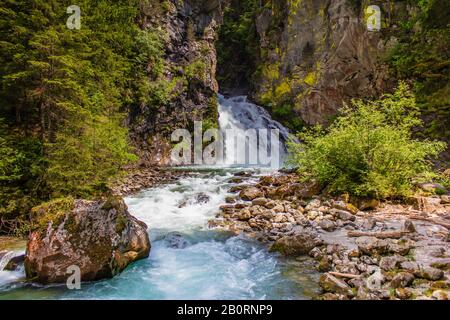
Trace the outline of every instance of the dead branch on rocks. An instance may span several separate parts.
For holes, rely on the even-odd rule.
[[[404,236],[408,234],[409,234],[409,232],[403,231],[397,231],[377,232],[369,232],[353,231],[349,231],[347,235],[350,237],[365,237],[363,236],[375,237],[379,239],[399,239]]]
[[[427,217],[416,215],[412,215],[408,218],[415,220],[425,221],[430,223],[442,226],[450,230],[450,222],[446,222],[440,219],[429,218]]]
[[[362,277],[360,275],[350,274],[335,272],[329,272],[329,274],[335,276],[335,277],[344,278],[354,279]]]

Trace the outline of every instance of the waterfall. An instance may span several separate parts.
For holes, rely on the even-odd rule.
[[[239,132],[238,136],[241,136],[245,132],[249,132],[249,130],[255,130],[260,133],[267,131],[267,138],[262,134],[258,136],[257,141],[246,145],[247,153],[245,157],[245,163],[250,165],[249,157],[264,153],[274,155],[279,157],[277,162],[282,166],[287,152],[286,143],[289,138],[290,134],[287,128],[271,118],[270,114],[263,108],[248,101],[246,96],[238,96],[229,98],[219,95],[219,126],[225,141],[224,160],[224,165],[242,164],[236,162],[239,152],[236,148],[230,146],[228,143],[235,141],[230,141],[230,135],[226,132]],[[270,130],[276,130],[279,135],[279,150],[278,154],[272,150],[272,142],[270,136]]]
[[[0,252],[0,254],[2,254],[4,255],[0,256],[0,271],[3,271],[4,269],[7,265],[10,260],[15,257],[16,253],[17,252],[11,251],[5,252],[7,253]]]

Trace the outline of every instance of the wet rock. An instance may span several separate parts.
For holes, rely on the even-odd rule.
[[[398,241],[397,240],[389,242],[388,249],[389,252],[395,253],[403,256],[407,255],[414,246],[414,242],[410,240],[400,240]]]
[[[198,193],[200,194],[196,194],[194,200],[196,201],[193,203],[198,204],[204,204],[208,203],[211,199],[207,194],[203,193]]]
[[[370,292],[365,286],[360,286],[357,292],[357,294],[355,298],[358,300],[380,300],[380,297],[374,293]]]
[[[412,291],[406,288],[398,288],[395,290],[395,294],[399,299],[404,300],[410,299],[413,295]]]
[[[250,211],[246,209],[245,209],[241,211],[237,214],[237,216],[238,220],[243,221],[247,221],[251,219],[252,217],[252,215]]]
[[[317,235],[311,232],[305,232],[292,236],[287,236],[283,237],[275,242],[270,248],[270,252],[279,252],[286,256],[298,256],[308,254],[313,248],[318,246],[322,244],[323,242]]]
[[[336,209],[331,209],[330,212],[333,216],[344,221],[355,221],[355,219],[356,219],[354,215],[347,211]]]
[[[224,205],[220,206],[219,210],[225,213],[233,213],[235,211],[236,207],[233,205]]]
[[[374,210],[378,208],[380,204],[380,201],[376,199],[360,199],[358,202],[358,206],[359,210],[364,211],[370,210]]]
[[[442,185],[438,183],[421,183],[423,184],[418,184],[418,187],[422,189],[423,191],[431,193],[434,193],[439,190],[439,191],[441,190],[446,191],[446,188]]]
[[[432,267],[422,266],[418,269],[414,271],[414,275],[419,278],[435,281],[442,279],[444,275],[443,271]]]
[[[365,286],[365,280],[361,278],[355,278],[350,280],[349,279],[348,283],[351,287],[359,289],[360,288]]]
[[[302,184],[296,184],[294,187],[294,194],[298,197],[303,199],[307,199],[311,198],[316,195],[321,194],[319,193],[323,190],[319,183],[315,182],[310,182],[312,183]]]
[[[334,222],[328,219],[323,219],[323,220],[319,222],[319,226],[324,230],[328,232],[333,232],[336,228],[336,226]]]
[[[245,189],[246,188],[248,188],[248,186],[240,185],[238,186],[234,186],[229,189],[229,192],[232,193],[238,193]]]
[[[352,296],[353,294],[351,288],[347,283],[328,273],[321,275],[319,282],[320,287],[326,292],[333,293],[342,294],[346,296]]]
[[[10,259],[8,263],[6,265],[4,269],[4,270],[11,271],[15,271],[20,265],[24,263],[25,257],[25,255],[20,255]]]
[[[368,219],[364,219],[363,223],[361,225],[362,228],[366,230],[372,230],[376,225],[376,220],[372,218],[366,218]]]
[[[208,203],[210,200],[210,196],[209,196],[204,193],[200,193],[189,199],[185,200],[180,203],[178,207],[180,208],[184,208],[188,206],[189,205],[195,205]]]
[[[237,209],[244,209],[249,207],[249,204],[243,203],[238,203],[234,205],[234,208]]]
[[[269,200],[265,198],[257,198],[252,201],[253,206],[254,205],[265,206],[268,202]]]
[[[405,261],[405,260],[406,259],[401,256],[396,255],[392,256],[389,256],[383,257],[380,259],[379,266],[382,270],[388,271],[396,269],[400,266],[401,263]]]
[[[279,204],[275,205],[272,210],[277,213],[280,213],[285,212],[285,209],[283,205]]]
[[[326,254],[329,255],[334,255],[338,253],[343,248],[338,244],[328,244],[326,247]]]
[[[381,272],[381,271],[382,270],[378,269],[370,276],[366,279],[366,287],[370,290],[374,290],[372,291],[379,290],[380,290],[382,286],[385,281],[385,278]]]
[[[366,273],[368,270],[368,265],[363,263],[358,263],[356,266],[357,270],[361,273]]]
[[[317,267],[318,271],[323,272],[327,272],[331,270],[332,266],[330,262],[326,256],[324,256],[320,261]]]
[[[323,257],[323,254],[321,250],[317,247],[314,248],[310,251],[308,255],[313,258],[316,259]]]
[[[450,195],[441,195],[441,203],[444,204],[450,204]]]
[[[183,249],[189,246],[190,244],[181,233],[176,232],[172,232],[172,233],[167,234],[164,239],[164,241],[167,247],[178,249]]]
[[[381,255],[387,252],[389,247],[389,242],[385,240],[381,239],[378,239],[374,237],[359,237],[355,241],[360,251],[368,255]]]
[[[345,295],[336,294],[332,293],[326,293],[320,296],[320,300],[329,301],[333,301],[348,300],[348,297]]]
[[[305,211],[311,211],[317,209],[321,206],[321,201],[319,199],[315,199],[311,201],[305,206]]]
[[[348,250],[347,256],[349,259],[354,258],[359,258],[361,256],[361,252],[356,248],[357,249],[353,249],[349,251]]]
[[[258,188],[256,187],[247,187],[241,191],[239,195],[241,199],[247,201],[251,201],[257,198],[260,198],[264,196],[263,192]]]
[[[360,261],[365,264],[369,265],[373,265],[377,264],[377,259],[366,255],[363,255],[360,257]]]
[[[431,267],[446,271],[446,270],[450,270],[450,259],[446,259],[444,260],[435,262],[431,264]]]
[[[352,262],[337,262],[335,266],[335,270],[341,273],[347,274],[358,275],[361,273],[357,267],[356,263]]]
[[[403,231],[413,233],[417,232],[414,224],[411,220],[407,219],[408,220],[405,220],[403,228]]]
[[[230,196],[229,196],[225,198],[225,202],[228,204],[232,204],[236,203],[236,197]]]
[[[241,171],[234,174],[235,177],[252,177],[253,173],[252,175],[252,172],[246,171]]]
[[[353,205],[352,204],[341,201],[336,201],[332,204],[332,208],[349,212],[353,214],[357,214],[359,210]]]
[[[419,270],[419,266],[418,263],[410,261],[407,261],[400,263],[400,268],[404,270],[406,270],[413,273]]]
[[[57,216],[48,215],[55,203],[42,206],[33,214],[48,217],[49,222],[45,228],[34,230],[30,235],[27,246],[27,252],[25,260],[25,268],[27,277],[41,283],[64,283],[68,279],[67,271],[69,266],[76,266],[80,268],[82,281],[89,281],[112,277],[124,269],[129,264],[137,260],[148,257],[150,250],[150,243],[146,225],[129,214],[126,204],[121,198],[113,197],[104,202],[96,201],[75,200],[70,208],[66,205]]]
[[[396,274],[389,285],[393,288],[403,288],[408,286],[411,285],[415,278],[414,275],[408,272],[401,272],[397,274]]]
[[[446,290],[437,290],[432,293],[432,297],[438,300],[450,300],[450,291]]]
[[[273,185],[275,181],[275,177],[271,176],[263,176],[265,177],[261,177],[259,181],[259,185],[264,186],[269,186]]]

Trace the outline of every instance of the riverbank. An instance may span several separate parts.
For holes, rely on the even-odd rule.
[[[156,186],[173,182],[182,177],[185,177],[189,175],[189,171],[181,170],[175,170],[171,168],[157,167],[141,167],[129,169],[124,176],[114,182],[110,188],[112,194],[116,196],[126,196],[134,194],[142,190],[151,188]]]
[[[220,213],[208,224],[213,228],[217,228],[254,238],[266,244],[270,251],[276,251],[283,255],[293,257],[307,255],[315,259],[317,271],[323,272],[319,282],[322,289],[321,299],[341,300],[352,299],[418,299],[422,300],[431,299],[445,300],[449,298],[450,280],[450,203],[448,195],[411,197],[406,203],[379,202],[375,200],[353,201],[347,196],[334,198],[323,193],[318,186],[301,184],[296,174],[284,173],[262,177],[252,183],[251,174],[240,173],[235,179],[236,185],[229,190],[236,195],[225,200],[229,203],[220,207]]]

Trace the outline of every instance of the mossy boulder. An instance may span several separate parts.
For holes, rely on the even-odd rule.
[[[151,247],[146,225],[129,214],[126,204],[121,198],[111,198],[106,201],[73,200],[70,206],[66,205],[59,207],[55,204],[39,207],[39,223],[29,237],[25,260],[25,267],[27,278],[40,283],[64,283],[70,275],[66,272],[70,266],[76,266],[80,268],[82,281],[90,281],[113,277],[134,261],[148,257]],[[53,209],[48,212],[44,212],[47,209]]]

